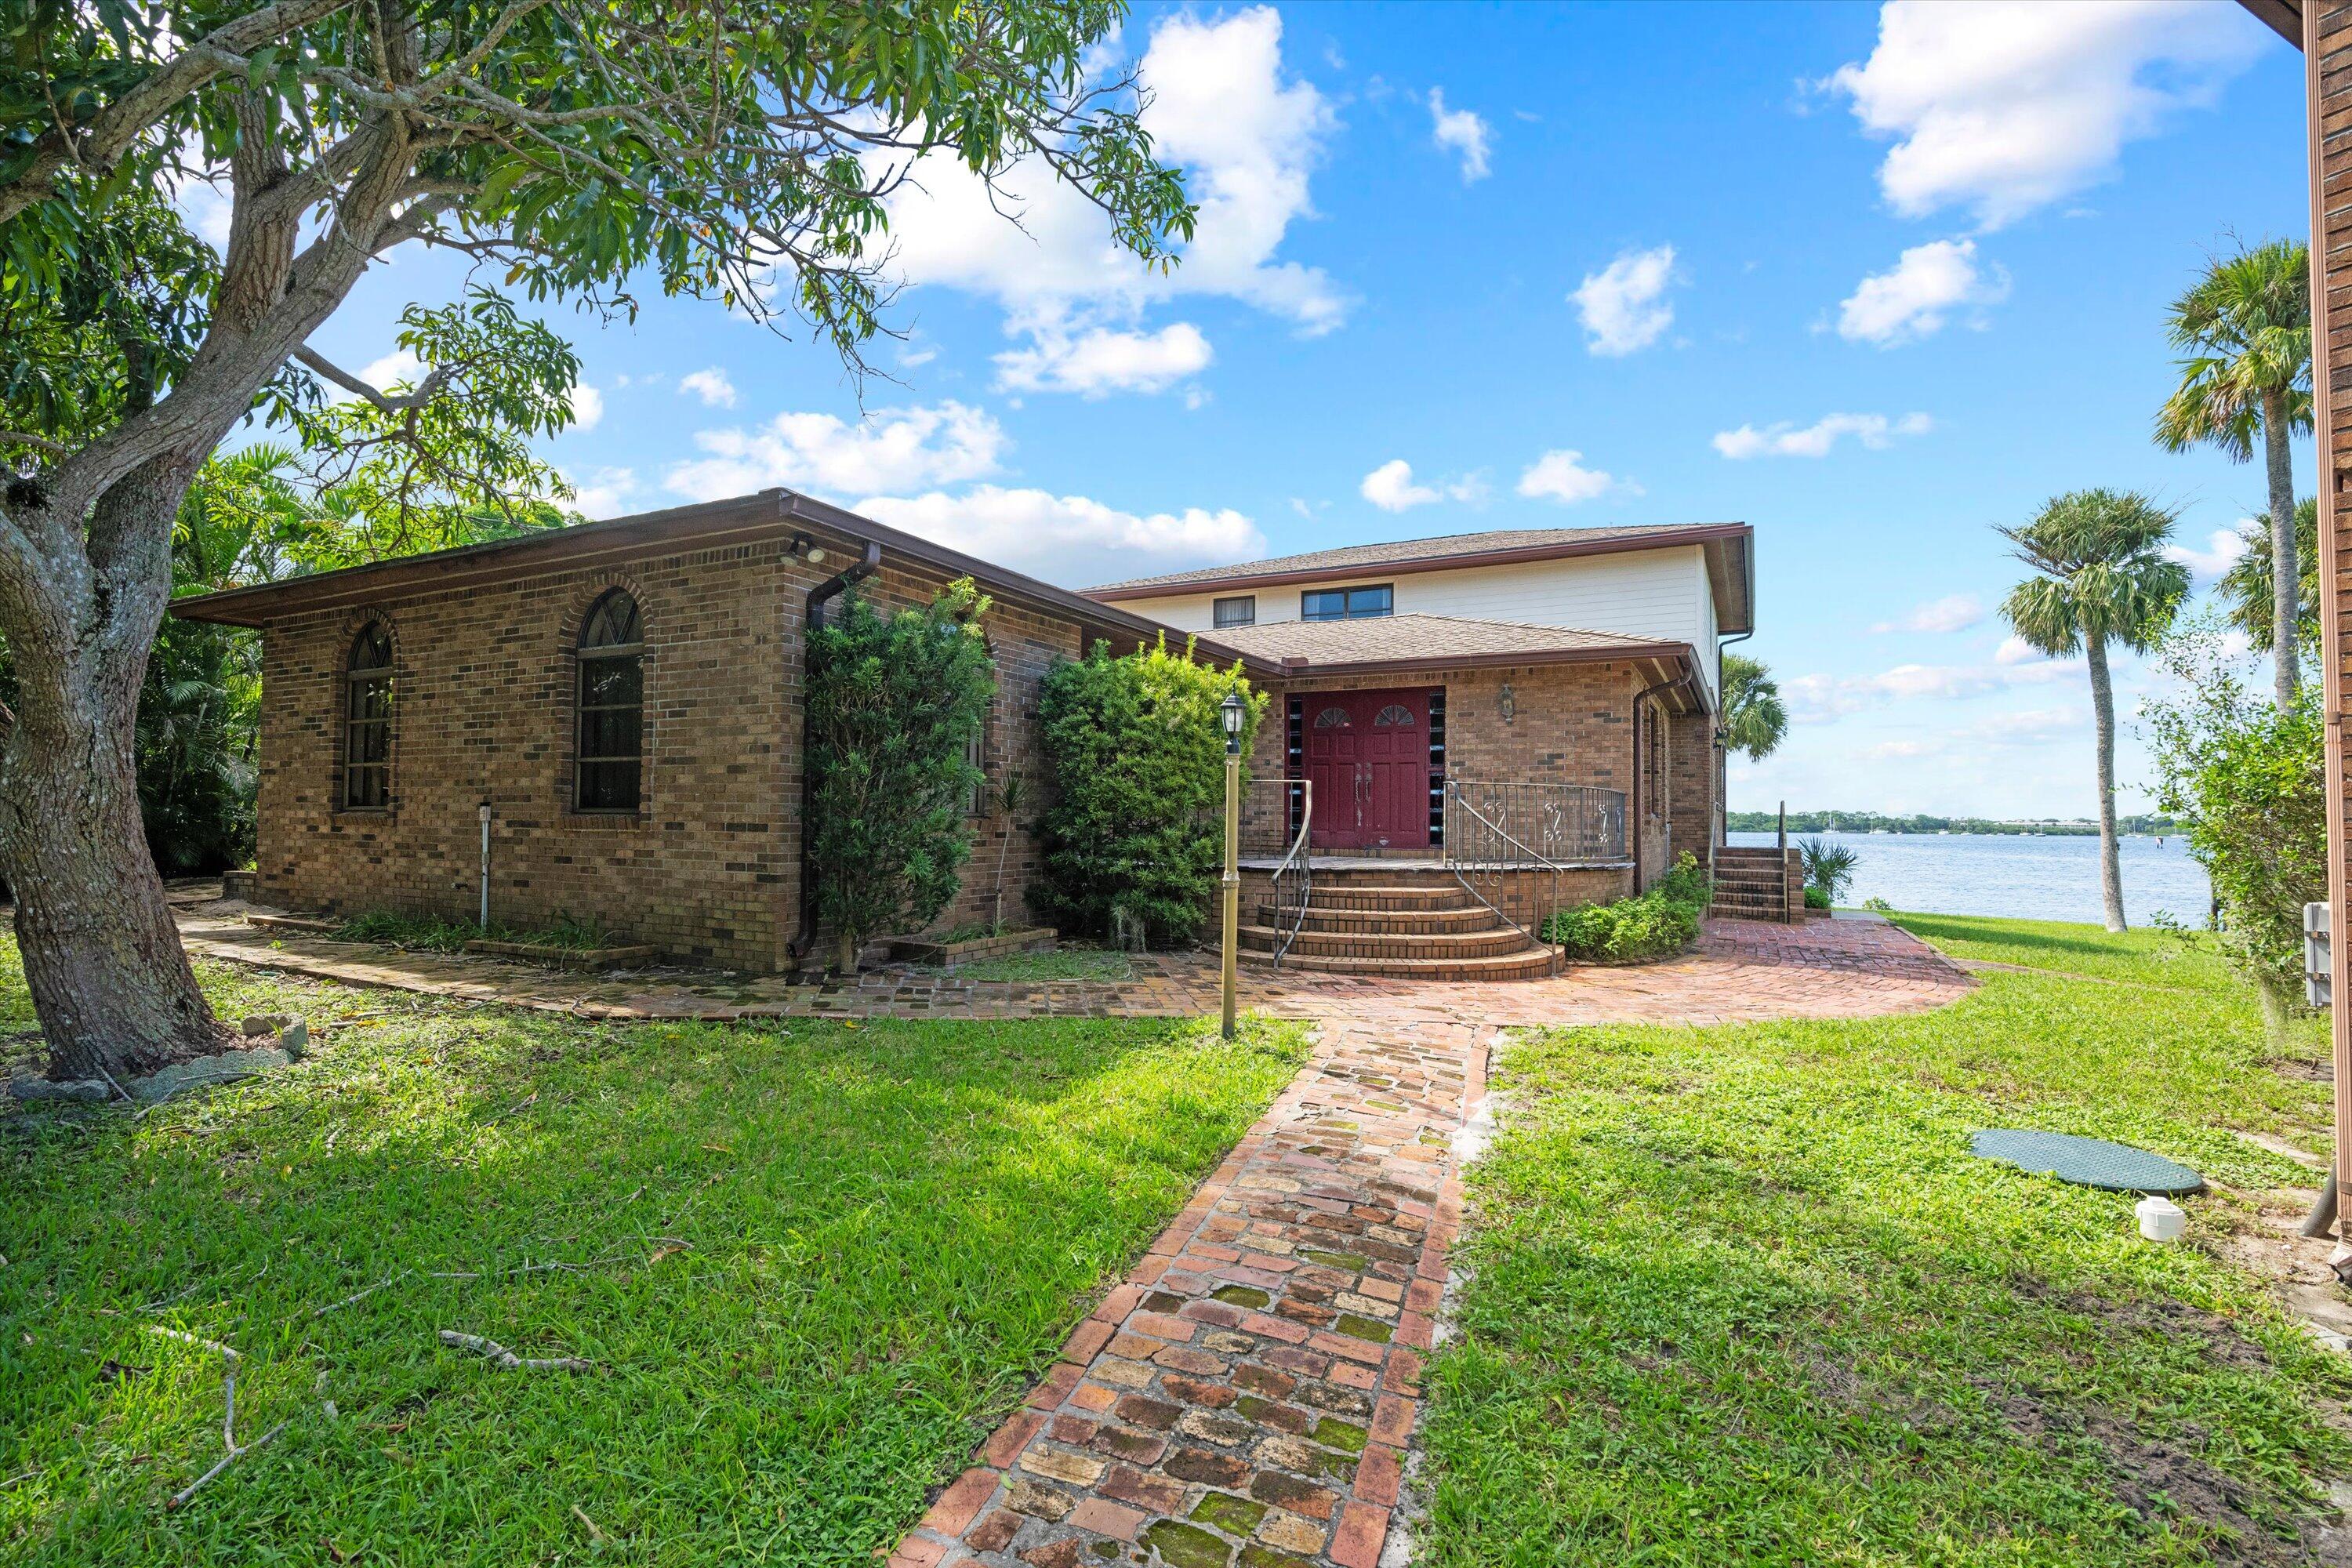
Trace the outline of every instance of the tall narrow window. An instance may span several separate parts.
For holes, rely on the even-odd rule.
[[[342,805],[349,809],[384,809],[389,804],[390,747],[393,710],[393,645],[388,628],[373,621],[355,637],[346,665],[342,795]]]
[[[615,589],[596,601],[583,623],[578,647],[576,807],[583,811],[635,811],[641,801],[643,721],[643,646],[637,605],[628,594]]]

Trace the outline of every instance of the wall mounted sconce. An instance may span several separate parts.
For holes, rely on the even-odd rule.
[[[1514,722],[1516,708],[1516,696],[1514,684],[1507,682],[1501,686],[1498,698],[1498,711],[1503,721],[1507,724]]]

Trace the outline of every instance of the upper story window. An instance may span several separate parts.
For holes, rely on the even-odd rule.
[[[641,803],[643,747],[643,645],[637,604],[628,594],[616,588],[597,600],[583,622],[577,650],[575,807],[583,811],[635,811]]]
[[[1255,618],[1255,595],[1215,598],[1213,606],[1213,627],[1220,628],[1254,626]]]
[[[1392,614],[1392,584],[1381,584],[1341,589],[1310,590],[1302,595],[1301,618],[1310,621],[1326,621],[1387,616]]]
[[[390,746],[393,713],[394,648],[388,627],[373,621],[357,634],[350,650],[345,674],[342,805],[350,809],[384,809],[389,805]]]

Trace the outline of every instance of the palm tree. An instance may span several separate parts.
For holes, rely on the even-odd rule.
[[[2204,277],[2175,300],[2168,318],[2168,336],[2188,357],[2180,361],[2182,381],[2157,416],[2158,444],[2176,452],[2196,444],[2216,445],[2236,461],[2251,461],[2259,437],[2266,464],[2272,558],[2280,567],[2273,575],[2272,637],[2276,707],[2291,710],[2299,680],[2294,585],[2298,580],[2290,435],[2312,429],[2310,267],[2305,245],[2275,241],[2211,262]]]
[[[2190,584],[2187,569],[2164,554],[2176,516],[2140,493],[2092,488],[2055,497],[2029,524],[1997,530],[2012,543],[2018,557],[2037,573],[2011,590],[2000,609],[2018,637],[2049,657],[2085,657],[2095,712],[2103,900],[2106,928],[2114,932],[2126,930],[2116,838],[2114,769],[2114,703],[2107,653],[2110,643],[2144,652],[2162,637]]]
[[[2217,585],[2227,626],[2245,633],[2253,649],[2269,652],[2274,644],[2273,615],[2275,588],[2271,536],[2266,529],[2245,531],[2246,552],[2228,568]],[[2294,517],[2297,574],[2300,580],[2297,599],[2298,637],[2308,647],[2319,637],[2318,584],[2320,573],[2315,499],[2306,497],[2296,503]]]
[[[1727,750],[1744,752],[1759,763],[1780,744],[1788,732],[1788,715],[1777,685],[1764,663],[1746,656],[1727,654],[1722,657],[1721,676],[1723,700],[1722,728]]]

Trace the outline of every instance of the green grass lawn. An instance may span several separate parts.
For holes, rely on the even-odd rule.
[[[1434,1362],[1427,1436],[1434,1489],[1425,1550],[1431,1564],[2145,1564],[2347,1562],[2352,1536],[2328,1535],[2327,1482],[2352,1476],[2352,1372],[2276,1310],[2255,1277],[2221,1260],[2218,1242],[2253,1221],[2254,1195],[2310,1178],[2235,1129],[2323,1149],[2327,1086],[2278,1071],[2252,1002],[2211,956],[2169,938],[2040,923],[1902,917],[1951,952],[2073,974],[1989,973],[1979,993],[1932,1015],[1697,1029],[1625,1027],[1534,1033],[1505,1050],[1494,1078],[1514,1105],[1494,1150],[1468,1173],[1478,1215],[1456,1257],[1468,1271],[1457,1338]],[[2162,1248],[2137,1239],[2128,1196],[2090,1193],[1969,1158],[1972,1131],[2019,1124],[2131,1141],[2197,1164],[2224,1188],[2190,1200],[2191,1242]],[[2293,1054],[2315,1061],[2326,1047],[2315,1025]]]
[[[1289,1078],[1304,1049],[1297,1028],[1255,1026],[1232,1046],[1192,1026],[1112,1021],[615,1026],[203,969],[223,1012],[293,1011],[323,1033],[320,1054],[279,1076],[172,1104],[139,1121],[115,1110],[0,1112],[0,1560],[37,1563],[871,1563],[1050,1363],[1067,1333]],[[162,1504],[221,1455],[222,1362],[151,1325],[229,1343],[245,1356],[236,1393],[240,1439],[287,1427],[173,1513]],[[524,1356],[585,1358],[590,1372],[506,1372],[436,1341],[441,1329],[490,1337]],[[0,943],[0,1025],[30,1020],[12,950]]]

